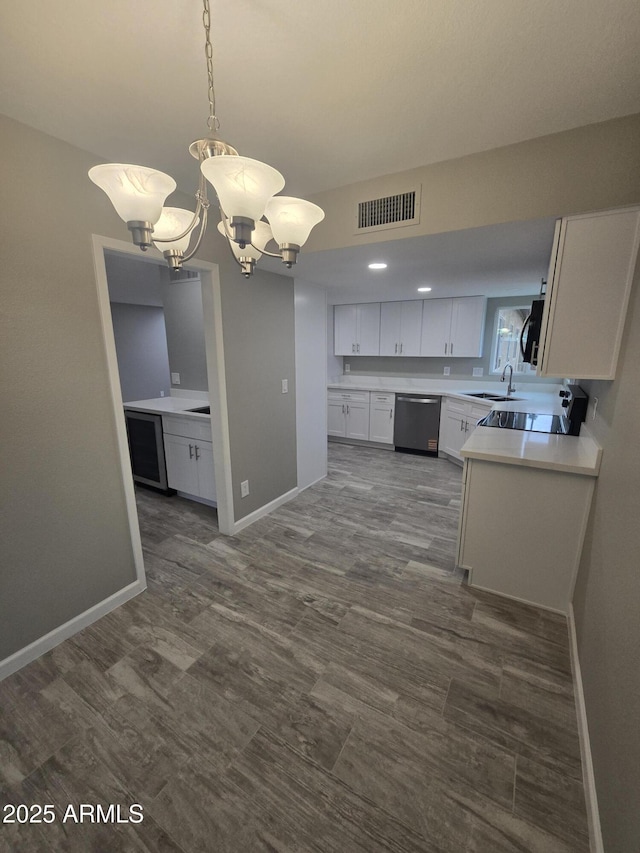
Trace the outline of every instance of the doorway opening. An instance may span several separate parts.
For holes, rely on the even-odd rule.
[[[117,319],[112,314],[110,290],[120,306],[137,304],[122,301],[127,291],[126,284],[115,282],[114,269],[131,267],[132,263],[149,266],[149,270],[139,276],[141,280],[154,280],[159,262],[157,257],[142,256],[137,248],[121,241],[94,235],[93,240],[95,273],[109,377],[113,416],[117,436],[121,471],[129,522],[132,546],[138,579],[144,581],[144,568],[134,485],[129,453],[123,398],[141,390],[146,392],[140,399],[175,395],[180,396],[181,387],[172,381],[170,366],[171,343],[165,334],[166,361],[158,332],[170,323],[168,314],[158,314],[159,304],[148,305],[140,310],[125,308],[116,309]],[[209,401],[219,530],[223,533],[233,533],[234,523],[231,483],[231,463],[228,427],[219,273],[217,264],[194,260],[189,266],[189,276],[185,279],[192,289],[195,281],[199,281],[202,317],[202,346],[187,371],[187,381],[200,385],[198,398]],[[123,380],[120,375],[115,327],[121,339],[124,328],[136,326],[136,314],[143,319],[144,334],[153,335],[153,345],[158,360],[157,370],[152,370],[154,358],[141,358],[148,366],[141,370],[141,359],[130,361],[138,375]],[[172,287],[173,301],[179,300],[181,281],[169,282],[166,287]],[[131,348],[120,343],[121,357],[131,358]],[[157,302],[159,296],[150,296],[152,289],[146,288],[146,302]],[[142,298],[129,292],[130,300]],[[152,392],[152,397],[145,396],[147,390]],[[166,387],[167,368],[169,383]]]

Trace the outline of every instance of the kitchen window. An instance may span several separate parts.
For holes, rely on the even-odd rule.
[[[527,305],[503,305],[496,308],[491,356],[490,373],[494,374],[501,373],[508,362],[512,365],[514,374],[535,375],[535,370],[528,364],[523,362],[520,347],[520,335],[525,321],[531,309],[530,301]]]

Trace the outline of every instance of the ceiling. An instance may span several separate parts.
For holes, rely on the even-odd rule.
[[[221,134],[245,155],[271,163],[287,177],[286,193],[303,195],[640,111],[640,4],[635,0],[482,0],[400,0],[211,0],[214,67]],[[196,192],[196,166],[187,151],[190,141],[206,134],[208,109],[201,0],[34,0],[0,4],[0,112],[112,161],[142,163],[171,173],[186,192]]]
[[[516,222],[348,248],[300,254],[297,265],[287,274],[328,287],[330,302],[336,304],[354,301],[385,301],[471,295],[491,296],[533,294],[539,292],[541,279],[547,277],[555,224],[554,218],[525,222]],[[281,262],[262,257],[259,266],[281,274],[287,273]],[[387,269],[373,271],[367,268],[370,262],[386,262]],[[432,287],[431,292],[418,292],[418,287]]]
[[[400,0],[210,0],[219,134],[243,153],[277,167],[287,179],[285,193],[304,195],[640,111],[640,4],[635,0],[482,0]],[[0,3],[0,112],[111,161],[141,163],[170,173],[188,194],[196,190],[197,166],[187,151],[190,141],[205,135],[208,110],[201,0],[64,0]],[[546,221],[410,239],[350,249],[301,254],[295,274],[330,287],[333,300],[415,298],[419,284],[434,286],[430,296],[466,293],[534,293],[547,267],[553,224]],[[390,267],[374,276],[364,264],[382,257]],[[282,264],[262,258],[261,266],[286,274]]]

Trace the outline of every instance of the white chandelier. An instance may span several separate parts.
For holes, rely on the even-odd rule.
[[[176,271],[197,253],[206,229],[210,203],[207,197],[207,180],[214,186],[222,217],[217,229],[227,238],[233,255],[245,276],[249,277],[261,256],[279,257],[288,268],[295,264],[301,247],[307,240],[312,228],[325,217],[321,207],[302,199],[275,195],[284,188],[285,180],[277,170],[262,162],[238,155],[237,150],[216,136],[219,124],[215,108],[209,0],[203,0],[203,19],[208,80],[209,112],[207,123],[210,135],[192,143],[188,150],[201,165],[195,212],[173,207],[163,207],[166,199],[176,188],[176,183],[169,175],[147,167],[125,164],[100,164],[89,170],[89,178],[106,193],[131,233],[133,242],[144,252],[153,244],[161,250],[171,270]],[[279,252],[266,251],[265,247],[272,239],[278,244]],[[189,250],[191,238],[198,231],[193,249]]]

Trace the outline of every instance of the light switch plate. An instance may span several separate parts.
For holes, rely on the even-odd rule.
[[[345,363],[344,366],[344,373],[346,374],[350,373],[350,363]]]
[[[246,480],[241,482],[240,486],[241,492],[241,497],[243,498],[248,496],[249,494],[249,482],[250,481]]]
[[[482,367],[474,367],[473,370],[472,375],[475,377],[482,377],[484,371]]]
[[[443,375],[448,376],[450,375],[450,368],[449,366],[445,366],[443,369]]]
[[[281,383],[282,387],[282,393],[284,394],[288,393],[288,380],[286,379],[282,379]]]
[[[171,383],[175,385],[179,385],[181,384],[180,379],[180,374],[177,372],[172,372],[171,375]]]

